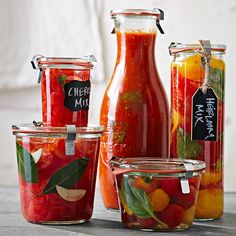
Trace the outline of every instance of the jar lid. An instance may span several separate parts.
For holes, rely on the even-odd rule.
[[[196,44],[184,44],[176,42],[172,42],[169,47],[169,51],[170,55],[173,55],[180,52],[191,51],[198,51],[202,49],[202,47],[200,43]],[[211,44],[211,51],[215,51],[224,54],[226,49],[226,45],[220,44]]]
[[[57,57],[47,57],[40,55],[36,55],[32,58],[31,62],[33,69],[38,69],[50,67],[51,68],[65,68],[84,69],[92,69],[95,67],[95,63],[97,62],[96,58],[92,55],[82,57],[78,58]]]
[[[43,126],[41,122],[37,122],[37,124],[26,124],[12,125],[12,130],[14,135],[31,135],[29,134],[36,135],[46,136],[49,135],[58,135],[65,136],[69,133],[68,132],[67,126],[61,127]],[[86,127],[75,127],[76,134],[87,135],[92,134],[96,134],[101,135],[104,130],[104,127],[102,126],[90,126]]]
[[[187,159],[177,159],[169,158],[171,159],[166,159],[155,157],[139,157],[127,158],[113,157],[110,162],[111,167],[115,170],[118,175],[118,172],[122,173],[127,172],[144,172],[148,173],[167,174],[186,174],[186,172],[191,171],[196,174],[197,174],[205,169],[206,164],[202,161]],[[190,167],[191,170],[188,169],[189,165]]]
[[[139,16],[150,17],[155,18],[159,20],[164,20],[164,13],[161,9],[155,8],[153,10],[143,9],[119,9],[111,10],[111,12],[110,13],[112,18],[120,17],[125,16],[134,17]]]

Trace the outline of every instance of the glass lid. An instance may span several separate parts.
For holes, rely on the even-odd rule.
[[[202,161],[186,159],[172,159],[174,158],[167,159],[155,157],[137,157],[127,158],[113,157],[110,162],[111,167],[114,169],[120,169],[123,173],[122,169],[126,172],[130,171],[135,172],[139,171],[141,172],[162,173],[185,173],[187,170],[186,166],[191,166],[193,172],[197,172],[202,171],[205,169],[206,164]]]
[[[198,51],[202,49],[202,47],[200,43],[194,44],[184,44],[176,42],[172,42],[169,47],[169,51],[170,55],[174,55],[176,53],[187,51],[194,51],[192,50]],[[220,53],[225,53],[226,47],[226,45],[222,44],[211,44],[211,50],[213,51],[222,52]]]
[[[164,13],[161,9],[155,8],[153,10],[147,9],[119,9],[111,10],[111,12],[110,13],[112,18],[120,17],[125,16],[134,17],[138,16],[147,17],[157,18],[159,20],[163,20],[164,18]]]
[[[47,57],[40,55],[36,55],[32,58],[31,63],[34,69],[42,68],[47,67],[73,67],[83,69],[92,69],[94,68],[97,61],[95,57],[92,55],[82,57],[78,58],[56,57]]]
[[[12,128],[13,134],[46,134],[67,134],[68,132],[67,126],[61,127],[43,126],[41,122],[35,122],[31,124],[26,124],[12,125]],[[86,127],[76,127],[76,133],[79,134],[100,134],[103,132],[104,128],[103,126],[90,126]]]

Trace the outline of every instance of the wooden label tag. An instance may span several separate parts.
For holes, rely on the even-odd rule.
[[[191,130],[191,138],[192,140],[215,141],[217,140],[217,125],[218,103],[218,99],[215,93],[212,88],[207,88],[205,94],[202,89],[203,88],[199,88],[193,96],[192,99],[192,109]]]

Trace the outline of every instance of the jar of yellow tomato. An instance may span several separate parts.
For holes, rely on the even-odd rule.
[[[225,54],[226,45],[211,45],[209,41],[202,41],[198,44],[188,44],[172,43],[169,48],[170,54],[174,56],[171,66],[171,147],[170,153],[172,158],[194,159],[206,162],[206,170],[201,179],[195,215],[195,219],[206,220],[220,218],[223,213],[223,152],[224,130],[224,92],[225,64],[221,57]]]

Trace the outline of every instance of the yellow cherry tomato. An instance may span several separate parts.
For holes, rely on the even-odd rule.
[[[191,226],[193,222],[195,211],[195,207],[196,207],[194,204],[193,206],[185,210],[182,222],[183,223],[188,225]]]
[[[213,57],[212,57],[210,61],[210,66],[213,68],[215,68],[220,70],[224,70],[225,69],[225,65],[224,61],[221,60],[217,58]]]
[[[223,212],[223,191],[220,189],[206,189],[202,190],[199,190],[195,214],[195,218],[207,219],[216,218],[220,218]]]
[[[172,116],[171,120],[173,121],[171,131],[172,135],[179,126],[182,122],[182,115],[178,112],[174,110],[173,109]]]
[[[124,199],[121,191],[119,191],[120,203],[121,204],[125,211],[128,215],[132,215],[133,214],[132,210],[128,207]]]
[[[196,81],[202,81],[204,77],[205,70],[202,64],[200,54],[195,54],[195,55],[188,57],[180,62],[176,62],[175,64],[177,67],[177,69],[181,76],[182,76],[185,78]],[[210,61],[210,65],[211,67],[216,69],[223,70],[225,69],[225,64],[222,60],[212,56],[211,60]]]
[[[169,197],[167,193],[166,193],[161,189],[156,189],[156,190],[150,193],[149,196],[150,201],[154,212],[159,212],[165,209],[169,203]]]
[[[216,184],[220,181],[222,180],[222,172],[220,171],[211,171],[213,172],[208,171],[203,174],[202,173],[201,179],[201,183],[199,184],[203,187],[210,185],[212,185]]]
[[[200,54],[196,54],[192,56],[190,56],[180,62],[177,62],[177,69],[181,76],[182,76],[185,78],[196,81],[201,81],[204,77],[204,68],[202,67],[201,58]]]

